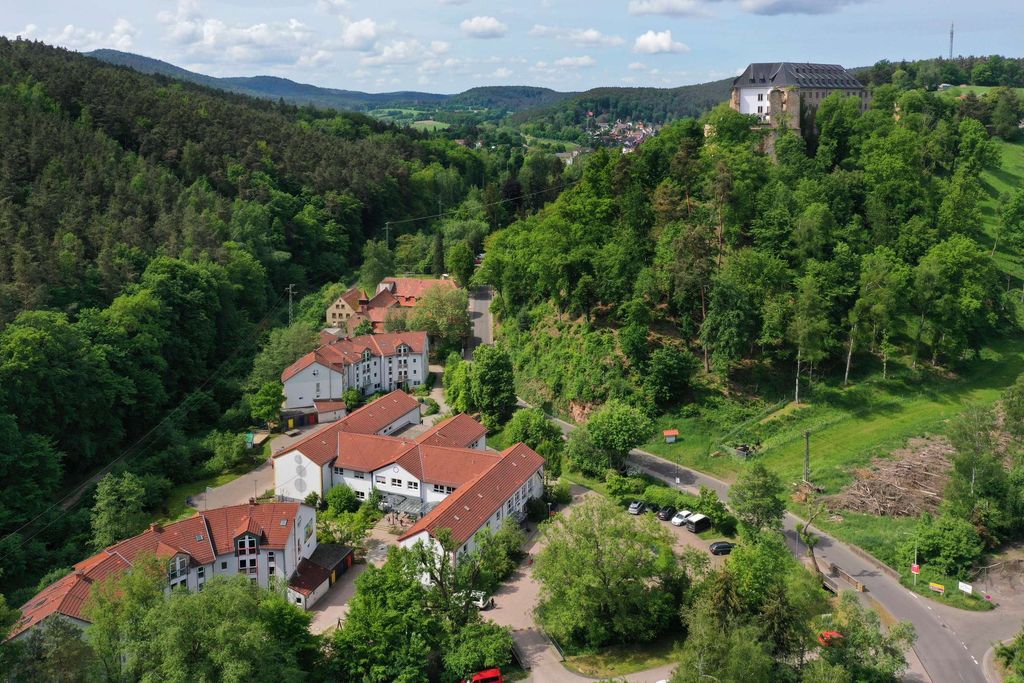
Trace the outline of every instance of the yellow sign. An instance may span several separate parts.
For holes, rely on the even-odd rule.
[[[944,595],[945,589],[943,584],[936,583],[934,582],[930,582],[929,585],[930,590]]]

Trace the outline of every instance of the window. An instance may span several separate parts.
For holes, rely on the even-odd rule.
[[[445,493],[446,491],[445,492],[446,487],[443,485],[438,484],[434,484],[433,487],[433,492],[438,493]]]
[[[386,482],[386,478],[382,475],[375,475],[374,479],[375,483],[381,484],[385,484]]]
[[[320,386],[320,382],[316,382],[316,388],[315,388],[317,395],[319,395],[321,390]]]
[[[757,108],[757,112],[760,114],[761,113],[763,113],[763,107],[759,105]]]
[[[402,484],[402,480],[398,478],[392,478],[391,480],[391,484],[392,486],[401,488]]]
[[[763,101],[764,95],[763,93],[758,93],[757,100],[759,101]]]
[[[267,557],[268,560],[268,564],[272,565],[275,564],[275,554],[273,551],[269,551]]]
[[[344,468],[334,467],[333,469],[333,473],[337,476],[344,476]]]
[[[506,509],[507,513],[511,513],[513,508],[513,501],[514,500],[510,499],[507,503]]]
[[[200,566],[199,568],[198,566],[196,573],[197,579],[201,581],[205,579],[205,568],[204,566]]]
[[[227,570],[228,565],[229,564],[225,561],[221,563],[221,569],[223,570]]]
[[[357,479],[365,479],[365,473],[360,471],[353,471],[353,477]]]
[[[416,481],[411,480],[407,482],[407,488],[411,490],[418,490],[419,488],[419,483]]]
[[[357,499],[361,500],[365,500],[366,496],[365,492],[361,491],[355,491],[355,495]]]
[[[237,540],[237,554],[240,555],[253,554],[257,552],[255,536],[247,536]]]
[[[188,570],[188,558],[184,555],[178,555],[171,560],[169,564],[169,577],[171,581],[181,577],[187,576]]]

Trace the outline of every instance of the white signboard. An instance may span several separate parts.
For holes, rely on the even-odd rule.
[[[965,593],[969,594],[973,594],[973,588],[971,584],[962,582],[958,582],[959,590]]]

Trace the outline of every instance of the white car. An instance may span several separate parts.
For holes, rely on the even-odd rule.
[[[488,596],[482,591],[474,591],[470,594],[473,604],[480,610],[486,610],[494,607],[495,602],[493,597]]]
[[[671,524],[678,527],[685,525],[686,521],[693,513],[687,510],[680,510],[674,515],[670,521]]]

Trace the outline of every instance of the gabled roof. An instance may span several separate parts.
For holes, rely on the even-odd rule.
[[[436,424],[417,438],[417,442],[425,445],[467,448],[487,433],[486,429],[481,423],[464,413],[461,413]]]
[[[339,410],[345,410],[347,406],[345,402],[340,400],[314,400],[314,406],[318,412],[329,412]]]
[[[400,278],[387,277],[378,286],[378,290],[387,289],[404,306],[414,306],[425,294],[431,287],[440,286],[455,289],[456,285],[451,279]]]
[[[294,574],[289,581],[288,587],[308,597],[311,594],[320,586],[330,578],[330,571],[313,562],[308,559],[304,558],[299,563]]]
[[[387,289],[381,289],[369,300],[367,307],[371,314],[377,309],[384,309],[400,305],[398,299]]]
[[[142,533],[113,545],[74,566],[74,571],[50,585],[22,606],[22,619],[12,632],[12,637],[34,626],[51,614],[59,613],[80,620],[86,620],[81,611],[92,585],[112,574],[128,569],[140,553],[147,552],[165,560],[182,553],[191,556],[193,565],[211,564],[217,556],[234,552],[234,537],[240,533],[250,532],[258,535],[263,546],[273,549],[284,549],[298,513],[300,503],[293,502],[230,506],[198,513],[192,517],[164,526],[154,524]]]
[[[425,531],[433,536],[441,528],[451,529],[454,540],[461,545],[471,538],[508,498],[514,495],[544,463],[543,458],[524,444],[520,443],[503,451],[495,464],[447,497],[397,540],[402,541]]]
[[[404,392],[396,390],[354,411],[339,421],[323,425],[289,448],[274,455],[275,459],[297,451],[319,465],[323,466],[338,457],[340,444],[340,434],[373,435],[418,407],[418,401]]]
[[[332,307],[340,300],[345,302],[349,307],[355,311],[359,311],[359,302],[368,298],[365,292],[357,287],[352,287],[341,295],[332,303]]]
[[[402,345],[408,346],[412,353],[422,354],[427,346],[427,332],[397,332],[379,334],[363,335],[347,339],[339,339],[321,346],[303,356],[282,372],[281,381],[286,382],[292,377],[313,364],[317,364],[340,372],[346,366],[363,361],[364,352],[369,351],[371,356],[380,357],[395,355],[398,347]]]
[[[126,569],[131,565],[120,556],[102,552],[75,565],[73,571],[45,588],[21,607],[21,618],[10,634],[11,638],[35,626],[52,614],[61,614],[78,620],[87,621],[81,612],[93,584],[101,581],[110,575]]]
[[[463,448],[450,448],[421,445],[416,445],[405,452],[395,463],[426,483],[457,487],[461,486],[495,465],[500,456],[492,451]]]
[[[860,89],[865,87],[843,67],[837,64],[825,64],[782,62],[774,63],[751,63],[733,82],[733,87],[773,87],[795,86],[805,88],[821,88]]]

